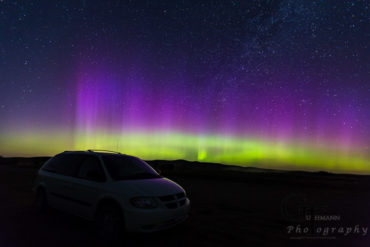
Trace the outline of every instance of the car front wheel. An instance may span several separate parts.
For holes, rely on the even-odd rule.
[[[96,223],[97,231],[99,239],[105,243],[105,244],[110,243],[119,243],[123,240],[124,230],[124,225],[123,216],[121,211],[119,207],[114,205],[105,205],[98,210],[96,217]]]

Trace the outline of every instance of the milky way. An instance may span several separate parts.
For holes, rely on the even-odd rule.
[[[330,2],[320,1],[225,1],[216,3],[193,1],[143,1],[134,3],[121,1],[72,1],[63,3],[27,3],[2,1],[0,5],[0,29],[3,34],[0,38],[0,154],[8,156],[23,155],[27,156],[50,155],[69,149],[111,149],[138,156],[145,159],[182,159],[271,168],[363,173],[370,173],[370,103],[369,99],[370,87],[370,12],[368,3],[357,1]]]

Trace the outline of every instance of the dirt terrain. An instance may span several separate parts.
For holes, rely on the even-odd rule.
[[[332,174],[323,172],[314,173],[302,172],[287,172],[199,163],[180,161],[148,161],[152,166],[163,171],[163,175],[179,183],[187,192],[192,204],[191,215],[186,222],[170,230],[148,234],[129,234],[126,238],[126,246],[287,246],[369,246],[370,242],[370,210],[370,176]],[[47,214],[37,213],[33,206],[33,195],[31,189],[37,170],[47,158],[0,158],[0,246],[8,247],[29,246],[80,246],[101,246],[97,240],[92,223],[51,209]],[[305,218],[311,214],[311,219]]]

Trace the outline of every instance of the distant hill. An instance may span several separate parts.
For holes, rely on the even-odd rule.
[[[157,170],[160,170],[162,175],[168,177],[192,177],[197,178],[238,182],[249,183],[289,185],[300,186],[320,187],[324,186],[329,187],[338,187],[346,189],[352,188],[367,189],[370,181],[370,176],[366,175],[337,174],[321,171],[317,172],[295,171],[291,171],[267,169],[252,167],[243,167],[213,163],[194,162],[183,160],[150,160],[146,162]],[[30,158],[18,157],[10,157],[8,158],[0,157],[0,165],[14,165],[21,168],[38,170],[50,157],[34,157]]]

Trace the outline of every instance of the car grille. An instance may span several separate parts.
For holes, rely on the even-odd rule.
[[[164,203],[166,207],[170,209],[174,209],[185,205],[186,200],[186,196],[185,193],[180,193],[176,194],[163,196],[160,196],[159,199]]]

